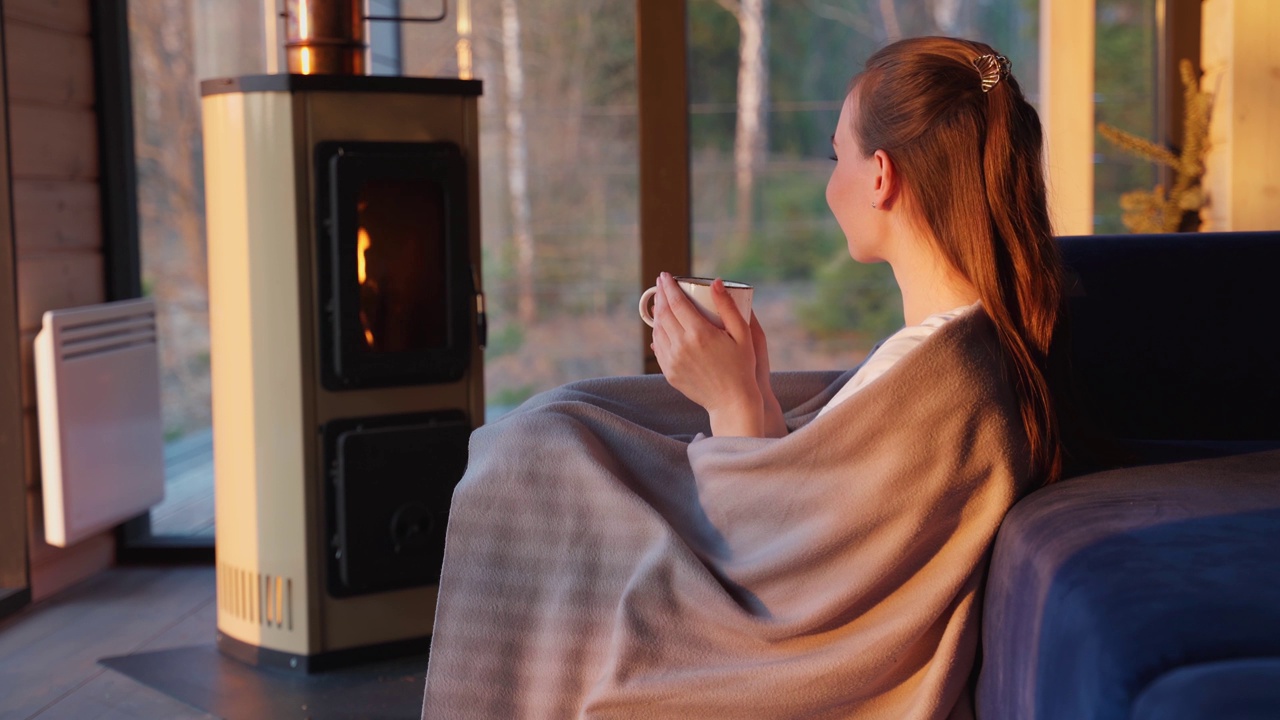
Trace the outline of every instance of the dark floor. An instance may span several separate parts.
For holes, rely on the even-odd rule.
[[[0,720],[23,720],[27,718],[81,720],[186,720],[211,717],[98,664],[102,657],[213,642],[216,624],[214,573],[213,567],[192,568],[123,568],[106,571],[46,602],[32,605],[0,623]]]
[[[250,667],[217,652],[214,642],[216,631],[215,578],[212,567],[113,568],[46,602],[28,607],[0,624],[0,720],[50,719],[101,720],[188,720],[196,718],[224,718],[228,720],[418,720],[426,666],[426,655],[384,659],[310,675]]]

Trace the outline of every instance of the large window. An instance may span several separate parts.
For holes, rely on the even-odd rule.
[[[902,0],[874,3],[848,3],[819,0],[763,3],[749,0],[689,0],[690,131],[693,199],[693,257],[695,273],[744,280],[756,285],[755,310],[768,335],[773,369],[836,369],[856,365],[874,343],[902,325],[901,300],[887,264],[863,265],[850,260],[843,235],[825,202],[825,187],[832,168],[830,142],[848,83],[872,52],[897,37],[937,34],[975,38],[992,44],[1012,60],[1017,78],[1034,103],[1037,96],[1037,2],[1024,0]]]
[[[1156,27],[1155,0],[1097,0],[1095,83],[1095,117],[1097,122],[1104,122],[1145,138],[1156,139]],[[1125,233],[1119,196],[1133,190],[1149,190],[1156,182],[1156,170],[1152,163],[1123,152],[1100,136],[1095,139],[1094,229],[1096,233]]]
[[[641,373],[643,369],[635,307],[639,276],[636,21],[634,0],[452,0],[444,23],[372,24],[373,73],[476,78],[485,82],[480,104],[483,268],[490,320],[486,367],[488,418],[493,419],[536,392],[582,377]],[[768,333],[775,370],[848,368],[902,322],[898,293],[887,266],[854,263],[825,201],[829,143],[847,84],[869,54],[892,38],[929,33],[985,39],[1008,56],[1026,93],[1038,103],[1038,2],[1034,0],[889,0],[855,3],[829,1],[687,0],[693,272],[755,283],[756,309]],[[266,72],[271,65],[264,27],[276,0],[131,0],[129,14],[143,291],[159,300],[165,422],[171,475],[170,499],[152,513],[152,533],[212,537],[208,319],[198,79]],[[1144,135],[1153,127],[1154,0],[1098,0],[1098,118]],[[1150,165],[1121,155],[1099,141],[1096,195],[1098,231],[1119,230],[1118,195],[1153,183]],[[373,14],[437,15],[440,0],[371,0]]]
[[[211,438],[207,262],[205,235],[200,79],[258,73],[265,71],[265,44],[262,39],[263,7],[260,0],[133,0],[128,3],[128,15],[142,292],[156,299],[160,342],[162,411],[166,444],[166,500],[150,512],[150,534],[156,538],[213,543],[213,476]]]
[[[490,321],[485,378],[489,421],[538,391],[584,377],[641,373],[642,369],[636,302],[639,271],[635,3],[597,0],[551,0],[535,3],[512,0],[454,0],[448,22],[432,25],[405,25],[401,32],[403,70],[406,75],[472,77],[485,81],[480,105],[483,272]],[[402,0],[406,15],[427,15],[439,8],[439,0]]]

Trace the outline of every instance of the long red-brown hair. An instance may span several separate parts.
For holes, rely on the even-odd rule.
[[[949,263],[976,288],[984,309],[991,318],[1012,368],[1024,426],[1037,475],[1051,483],[1061,476],[1063,457],[1048,360],[1062,310],[1062,268],[1048,213],[1042,163],[1043,134],[1039,118],[1011,74],[1006,74],[985,93],[975,59],[997,52],[983,43],[945,37],[919,37],[898,41],[874,53],[850,88],[858,100],[851,131],[866,155],[882,149],[895,164],[912,211]]]

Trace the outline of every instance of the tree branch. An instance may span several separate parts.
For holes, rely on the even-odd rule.
[[[738,0],[715,0],[715,2],[741,22],[741,8]]]
[[[810,10],[817,16],[829,19],[851,28],[865,37],[875,39],[875,33],[874,28],[866,18],[845,8],[816,0],[808,0],[807,4]]]

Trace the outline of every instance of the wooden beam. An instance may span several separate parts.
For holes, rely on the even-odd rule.
[[[1049,189],[1049,205],[1055,233],[1059,235],[1083,235],[1093,233],[1095,104],[1094,99],[1096,16],[1095,0],[1040,0],[1040,112],[1045,132],[1046,166]]]
[[[1180,147],[1184,139],[1185,96],[1178,66],[1182,60],[1190,60],[1197,77],[1201,70],[1201,0],[1156,0],[1157,61],[1156,72],[1156,113],[1157,137],[1162,144],[1173,147]],[[1174,178],[1173,170],[1162,165],[1158,169],[1161,184],[1170,188]]]
[[[640,197],[639,216],[641,256],[638,292],[650,286],[661,271],[688,275],[691,267],[690,233],[691,225],[687,75],[687,17],[685,0],[636,0],[637,38]],[[642,348],[646,373],[657,373],[659,369],[649,346],[651,340],[648,328],[641,325],[644,331]]]
[[[1245,0],[1206,0],[1203,4],[1202,50],[1203,88],[1215,94],[1209,132],[1209,148],[1203,185],[1208,195],[1209,205],[1202,213],[1202,231],[1250,231],[1273,230],[1280,226],[1280,181],[1274,169],[1280,166],[1280,138],[1275,131],[1280,122],[1280,46],[1275,40],[1280,34],[1280,3]]]

